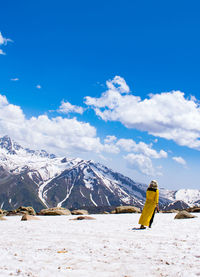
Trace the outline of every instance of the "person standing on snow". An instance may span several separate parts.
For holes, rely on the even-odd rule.
[[[148,226],[150,229],[154,218],[155,213],[156,209],[159,213],[159,208],[158,204],[159,200],[159,194],[158,185],[157,181],[153,180],[150,183],[148,188],[146,192],[146,201],[141,215],[139,220],[139,224],[141,224],[140,229],[145,229],[146,227],[144,226]]]

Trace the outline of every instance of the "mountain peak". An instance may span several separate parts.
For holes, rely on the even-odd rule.
[[[44,150],[32,150],[28,148],[24,148],[17,143],[13,140],[7,135],[6,135],[0,138],[0,149],[2,149],[6,150],[7,154],[14,155],[20,154],[19,153],[20,151],[26,154],[34,156],[34,155],[38,156],[52,159],[56,157],[54,154],[50,154],[48,153]]]
[[[20,145],[15,142],[7,135],[6,135],[1,138],[0,139],[0,148],[7,150],[9,154],[16,154],[16,151],[22,148]]]
[[[11,138],[7,135],[3,136],[1,139],[0,137],[0,141],[1,145],[3,145],[7,146],[12,144],[12,142]]]

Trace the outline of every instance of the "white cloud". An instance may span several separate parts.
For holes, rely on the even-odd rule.
[[[6,96],[4,96],[0,94],[0,108],[6,106],[4,105],[8,105],[8,102]]]
[[[138,171],[145,175],[151,176],[155,175],[155,170],[154,170],[152,162],[150,158],[142,154],[135,154],[131,153],[123,157],[126,160],[129,167]]]
[[[124,156],[125,161],[126,160],[129,167],[134,169],[146,175],[161,175],[160,171],[155,170],[153,166],[152,159],[154,159],[167,158],[168,154],[164,150],[160,150],[158,153],[155,149],[152,149],[152,144],[149,145],[143,142],[136,143],[134,140],[130,139],[121,139],[116,142],[116,145],[122,149],[127,152],[135,152],[133,153],[129,153],[128,155]]]
[[[111,143],[112,144],[108,143],[110,144],[104,144],[103,147],[103,151],[108,153],[117,154],[121,151],[120,150],[116,145]]]
[[[41,85],[36,85],[37,90],[38,89],[41,89],[42,88]]]
[[[98,156],[101,160],[106,161],[108,161],[108,158],[101,154],[98,155]]]
[[[19,81],[19,78],[11,78],[10,80],[16,82],[14,81]]]
[[[0,31],[0,46],[8,45],[7,44],[8,42],[12,42],[12,40],[8,38],[3,37],[2,33]],[[1,48],[0,51],[0,55],[6,55],[6,54]]]
[[[69,119],[68,118],[56,117],[50,118],[46,115],[41,115],[37,117],[32,117],[28,120],[20,106],[14,105],[9,103],[6,96],[0,95],[0,135],[8,135],[23,145],[29,147],[36,149],[45,149],[50,152],[61,155],[71,155],[76,156],[84,152],[95,153],[101,156],[103,152],[110,154],[119,154],[121,150],[126,151],[131,153],[124,157],[130,167],[141,172],[142,174],[153,175],[155,171],[151,159],[167,158],[167,153],[163,150],[157,151],[152,148],[152,144],[147,144],[143,142],[137,143],[131,139],[118,139],[114,135],[109,135],[104,139],[104,143],[102,144],[99,137],[97,137],[96,128],[87,123],[79,121],[75,118]]]
[[[72,103],[62,101],[61,105],[58,110],[58,112],[64,113],[65,114],[72,113],[76,113],[83,114],[84,110],[83,108],[75,105],[70,104]]]
[[[0,55],[6,55],[6,53],[2,51],[4,50],[0,49]]]
[[[0,33],[0,45],[3,45],[4,43],[4,39],[1,32]]]
[[[107,84],[108,90],[103,93],[100,98],[88,97],[85,98],[85,103],[90,106],[92,106],[98,116],[107,121],[119,121],[128,128],[134,128],[143,131],[147,131],[149,134],[171,140],[174,140],[177,144],[200,150],[200,107],[197,101],[194,97],[187,99],[183,92],[177,91],[165,92],[158,94],[152,94],[147,98],[143,100],[139,97],[131,94],[129,89],[124,79],[118,76],[116,76],[112,81],[108,81]]]
[[[136,146],[136,142],[131,139],[121,139],[119,140],[118,140],[116,144],[124,150],[124,151],[129,152],[133,151],[134,150]]]
[[[103,150],[103,146],[100,142],[100,139],[96,135],[96,129],[88,123],[78,121],[76,118],[68,119],[60,117],[50,118],[46,115],[41,115],[37,117],[26,118],[22,110],[19,106],[10,104],[5,96],[0,95],[0,135],[8,135],[23,145],[34,147],[36,149],[45,149],[54,153],[65,155],[69,154],[73,155],[73,153],[91,151],[95,153],[99,153]]]
[[[7,45],[8,42],[14,42],[12,40],[8,38],[8,39],[4,37],[3,36],[1,32],[0,33],[0,45]]]
[[[117,137],[115,136],[107,135],[105,139],[104,138],[104,143],[103,150],[104,152],[116,154],[120,153],[120,149],[119,148],[116,144]]]
[[[119,103],[122,98],[122,94],[125,93],[127,93],[126,94],[130,92],[129,88],[126,83],[124,79],[118,76],[117,76],[112,80],[110,80],[106,82],[108,89],[105,93],[104,92],[100,98],[95,98],[87,96],[85,99],[86,101],[84,102],[88,105],[90,105],[99,108],[104,108],[106,107],[112,110],[116,109],[119,104]],[[96,110],[97,114],[101,116],[101,113],[98,114],[98,110],[101,111],[98,109]],[[106,120],[106,117],[102,117],[102,118]]]
[[[123,78],[119,76],[115,76],[113,80],[110,80],[106,82],[107,87],[111,90],[116,89],[121,93],[128,93],[130,92],[130,88],[129,87],[126,83],[124,79],[125,78]]]
[[[132,152],[142,154],[150,158],[158,159],[163,158],[167,158],[168,156],[167,152],[163,150],[160,150],[159,152],[152,148],[153,145],[151,144],[147,144],[141,141],[142,142],[136,143],[134,140],[130,139],[121,139],[117,140],[117,137],[108,135],[104,140],[104,149],[106,152],[115,153],[119,153],[121,148],[124,151],[128,152]]]
[[[156,150],[152,149],[152,145],[151,144],[149,145],[143,142],[139,142],[138,145],[134,140],[130,139],[121,139],[117,141],[116,145],[120,147],[124,150],[128,152],[132,152],[132,151],[136,153],[140,153],[150,158],[154,158],[156,159],[163,158],[167,158],[167,152],[163,151],[165,150],[160,150],[158,153]]]
[[[107,138],[104,139],[104,142],[108,144],[111,143],[112,143],[118,139],[116,138],[118,137],[109,135],[105,137]]]
[[[173,157],[172,159],[178,163],[184,165],[186,165],[186,161],[181,157]]]

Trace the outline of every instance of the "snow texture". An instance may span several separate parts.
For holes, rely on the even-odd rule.
[[[181,189],[177,191],[175,195],[176,200],[182,200],[189,205],[193,205],[192,204],[200,199],[200,191],[196,189]]]
[[[39,221],[20,221],[21,217],[7,217],[7,221],[1,221],[0,252],[1,261],[0,266],[0,276],[43,277],[55,276],[86,277],[142,277],[146,276],[159,277],[187,277],[200,276],[200,255],[199,251],[200,239],[199,228],[200,230],[200,222],[199,217],[192,219],[178,220],[174,220],[175,214],[156,214],[152,228],[144,230],[135,230],[134,227],[138,227],[138,222],[140,214],[128,214],[112,215],[93,215],[97,220],[85,221],[70,221],[76,216],[51,216],[39,217]]]
[[[160,189],[160,196],[164,197],[169,200],[175,202],[173,201],[181,200],[183,201],[190,206],[198,205],[198,203],[197,203],[200,199],[200,190],[194,189],[180,189],[176,191],[164,189],[162,189],[164,188]]]

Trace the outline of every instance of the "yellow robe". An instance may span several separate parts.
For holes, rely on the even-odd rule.
[[[139,224],[146,226],[149,226],[150,221],[155,209],[157,204],[158,204],[159,198],[159,193],[158,189],[148,188],[146,192],[146,201],[141,215],[139,220]]]

